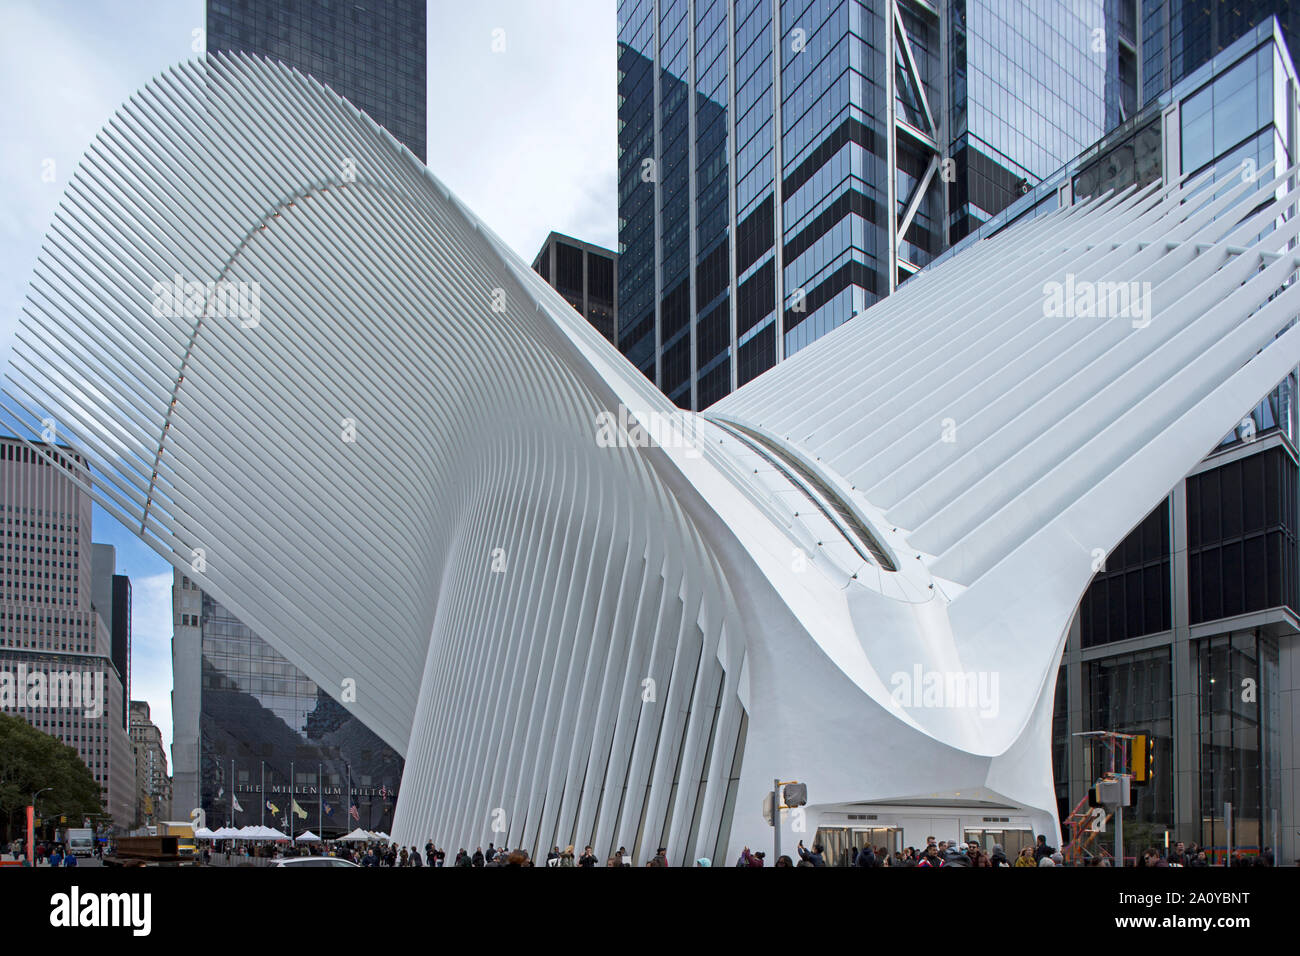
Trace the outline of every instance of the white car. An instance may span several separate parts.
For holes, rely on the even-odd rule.
[[[339,867],[358,868],[357,864],[341,858],[314,856],[307,857],[293,857],[280,859],[275,863],[275,867],[291,867],[295,868],[312,867]]]

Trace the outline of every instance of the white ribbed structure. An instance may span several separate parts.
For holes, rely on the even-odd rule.
[[[8,382],[9,412],[32,435],[49,418],[94,467],[92,495],[323,686],[344,698],[355,681],[354,712],[407,757],[393,836],[405,844],[594,845],[599,855],[623,844],[642,862],[662,843],[675,864],[767,840],[758,805],[774,776],[809,783],[808,834],[824,808],[862,801],[978,800],[1030,809],[1046,830],[1056,815],[1049,752],[1052,692],[1065,631],[1094,567],[1227,430],[1300,360],[1300,331],[1276,336],[1297,309],[1294,285],[1264,305],[1294,268],[1295,217],[1260,239],[1282,208],[1252,182],[1223,196],[1154,187],[1043,216],[954,258],[697,417],[681,414],[384,131],[316,82],[258,60],[217,58],[169,71],[124,107],[91,147],[55,218],[37,267]],[[1044,288],[1065,280],[1151,282],[1152,319],[1045,317]],[[155,286],[174,281],[257,283],[258,315],[155,315]],[[997,674],[997,708],[911,706],[892,697],[895,674]],[[669,422],[659,444],[603,446],[600,416],[623,407],[644,423]],[[1271,204],[1236,225],[1263,195]]]

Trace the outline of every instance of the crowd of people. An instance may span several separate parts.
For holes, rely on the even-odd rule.
[[[587,846],[578,854],[572,844],[561,851],[558,845],[553,847],[540,864],[523,848],[507,849],[490,842],[487,847],[477,846],[473,852],[461,847],[449,864],[454,867],[530,867],[538,865],[553,867],[596,867],[601,864],[591,845]],[[446,852],[429,841],[425,846],[422,854],[416,847],[378,846],[373,845],[351,851],[344,851],[343,855],[362,866],[430,866],[441,867],[446,865]],[[631,866],[630,857],[625,847],[621,847],[605,860],[605,867]],[[661,847],[645,865],[650,867],[669,866],[666,848]]]
[[[959,841],[941,841],[930,835],[922,849],[909,847],[891,854],[884,846],[850,847],[840,854],[834,865],[862,867],[882,867],[889,866],[935,868],[950,866],[965,868],[1000,867],[1113,866],[1113,858],[1102,852],[1068,864],[1061,851],[1049,845],[1044,835],[1038,835],[1035,845],[1022,847],[1012,860],[1000,844],[992,844],[987,853],[977,840]],[[1194,843],[1187,845],[1179,841],[1166,851],[1151,847],[1141,853],[1135,865],[1139,867],[1206,867],[1212,865],[1207,850]],[[800,859],[796,865],[789,856],[781,855],[775,866],[832,866],[823,846],[815,842],[810,850],[800,841],[797,849]],[[1257,854],[1239,851],[1233,856],[1232,866],[1274,866],[1274,857],[1270,847]],[[736,866],[764,867],[764,854],[745,847]]]
[[[819,842],[807,848],[801,840],[796,848],[797,859],[783,853],[774,864],[767,863],[767,853],[744,847],[736,861],[736,867],[818,867],[823,866],[957,868],[1083,866],[1112,866],[1114,861],[1105,853],[1071,863],[1040,834],[1033,846],[1024,846],[1011,857],[997,842],[986,850],[978,840],[946,841],[929,836],[923,848],[908,847],[892,853],[884,846],[849,847],[832,858]],[[268,853],[291,855],[309,853],[340,857],[365,867],[531,867],[539,864],[551,867],[615,867],[635,865],[624,846],[601,863],[590,844],[577,853],[574,846],[554,846],[543,861],[535,861],[524,848],[509,849],[489,843],[485,849],[478,845],[472,852],[462,846],[448,864],[446,852],[430,841],[422,848],[376,843],[363,845],[327,844],[311,851],[291,846],[287,851],[271,846]],[[1152,846],[1137,858],[1136,867],[1203,867],[1213,865],[1206,850],[1193,843],[1189,845],[1177,841],[1166,853]],[[1232,866],[1274,866],[1273,851],[1266,849],[1257,855],[1239,851],[1234,857]],[[644,866],[669,867],[666,848],[660,847]],[[693,862],[696,867],[712,867],[710,859],[701,857]]]
[[[1071,864],[1039,834],[1035,845],[1022,847],[1013,859],[995,842],[986,852],[978,840],[945,841],[929,836],[923,848],[908,847],[892,853],[884,846],[847,847],[832,859],[820,842],[807,848],[801,840],[796,848],[798,861],[783,853],[773,865],[780,867],[852,866],[857,867],[991,867],[1112,866],[1112,857],[1103,853]],[[276,858],[315,855],[343,858],[363,867],[444,867],[448,854],[429,840],[423,849],[378,842],[364,844],[328,843],[310,846],[218,841],[204,844],[201,853],[205,863],[213,862],[214,855],[228,863],[247,858]],[[1214,865],[1206,848],[1178,841],[1165,851],[1153,846],[1142,852],[1135,861],[1136,867],[1206,867]],[[472,853],[460,847],[450,865],[456,867],[530,867],[538,865],[522,847],[512,850],[489,843],[486,849],[478,845]],[[597,868],[602,863],[589,844],[579,854],[571,844],[562,850],[555,845],[540,866]],[[37,866],[77,867],[77,857],[65,851],[61,844],[43,841],[35,843],[34,854]],[[1230,866],[1275,866],[1272,848],[1265,848],[1257,854],[1239,850],[1233,856]],[[734,866],[761,868],[768,865],[766,853],[745,846]],[[603,863],[607,867],[634,866],[625,847],[621,847]],[[666,848],[660,847],[645,865],[649,867],[669,867]],[[16,839],[5,848],[15,861],[25,859],[25,842]],[[694,862],[695,867],[711,867],[711,860],[701,857]],[[95,856],[103,852],[97,843]]]
[[[37,841],[33,848],[33,855],[37,866],[75,867],[79,865],[77,855],[67,851],[61,843],[49,841]],[[26,861],[26,845],[23,839],[15,839],[3,848],[13,861]],[[97,859],[102,857],[102,848],[97,842],[93,849],[93,854]]]

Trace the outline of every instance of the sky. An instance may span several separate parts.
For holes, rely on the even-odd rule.
[[[436,175],[529,263],[552,229],[611,248],[616,244],[616,31],[613,0],[430,0],[428,16],[428,165]],[[6,368],[32,269],[59,198],[87,145],[122,102],[164,68],[203,52],[204,2],[191,0],[0,0],[0,88],[10,91],[0,121],[0,366]],[[132,698],[147,701],[170,753],[171,736],[171,566],[97,507],[93,520],[93,539],[117,547],[117,572],[132,577]]]

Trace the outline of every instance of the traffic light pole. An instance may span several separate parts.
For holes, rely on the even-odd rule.
[[[780,791],[781,784],[779,778],[774,780],[774,786],[772,794],[772,820],[774,832],[774,850],[773,867],[778,863],[781,855],[780,842],[780,806],[781,802]]]
[[[1120,867],[1124,867],[1125,863],[1123,837],[1123,802],[1116,804],[1115,821],[1115,842],[1116,848],[1115,853],[1117,862],[1116,865]]]

